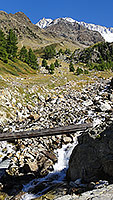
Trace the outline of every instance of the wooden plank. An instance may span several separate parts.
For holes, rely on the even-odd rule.
[[[89,124],[84,123],[86,124],[69,125],[71,126],[60,127],[48,129],[36,130],[24,131],[18,132],[14,132],[8,133],[10,132],[5,133],[1,133],[0,136],[0,141],[9,141],[13,139],[31,138],[38,137],[50,136],[57,135],[67,134],[74,133],[77,131],[82,131],[88,128],[91,128],[93,125],[91,123]]]

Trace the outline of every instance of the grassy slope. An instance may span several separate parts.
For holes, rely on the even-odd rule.
[[[40,70],[36,71],[34,70],[25,63],[22,62],[18,60],[15,62],[9,61],[8,64],[4,63],[1,60],[0,63],[0,76],[1,74],[4,79],[6,78],[9,79],[9,82],[11,78],[19,83],[21,83],[22,87],[33,87],[31,86],[36,85],[40,88],[43,86],[48,89],[54,89],[54,87],[62,86],[72,81],[76,82],[76,84],[74,86],[72,83],[72,88],[76,88],[81,87],[78,85],[83,85],[83,82],[92,82],[92,77],[96,75],[96,76],[101,77],[107,78],[113,76],[113,74],[111,71],[107,71],[99,72],[100,71],[95,72],[91,71],[88,75],[84,75],[76,76],[73,72],[69,72],[69,64],[63,61],[59,60],[59,62],[63,66],[55,69],[55,73],[53,75],[41,73],[41,71]],[[0,87],[8,85],[7,84],[7,82],[3,81],[5,80],[0,79]],[[48,63],[49,64],[55,61],[55,59],[51,59]],[[41,63],[42,58],[39,62],[41,65]],[[75,69],[77,68],[76,64],[75,66],[74,65]],[[18,76],[18,82],[17,80],[16,76],[17,78]]]
[[[12,75],[17,76],[24,75],[33,74],[37,72],[34,70],[29,66],[25,63],[21,62],[22,61],[17,60],[14,62],[13,63],[10,59],[7,64],[3,62],[0,60],[0,74],[5,76],[8,75]]]

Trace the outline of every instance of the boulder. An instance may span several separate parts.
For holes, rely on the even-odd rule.
[[[100,179],[105,179],[109,181],[112,181],[113,179],[113,125],[107,130],[106,130],[98,135],[91,135],[90,133],[82,134],[82,135],[78,137],[78,144],[74,149],[70,157],[69,164],[69,168],[67,172],[67,179],[71,181],[74,181],[79,178],[86,182],[97,181]]]
[[[104,102],[100,102],[100,109],[103,113],[104,112],[111,110],[111,107],[109,103],[107,102],[102,103]]]
[[[113,90],[113,79],[112,77],[110,84],[110,85]]]

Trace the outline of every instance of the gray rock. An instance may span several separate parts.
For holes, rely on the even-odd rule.
[[[111,128],[107,130],[98,135],[90,135],[89,133],[83,134],[78,138],[78,144],[74,149],[71,155],[69,163],[69,168],[67,174],[67,178],[70,180],[74,181],[79,178],[87,182],[96,181],[102,178],[106,178],[109,180],[113,179],[113,151],[112,147],[113,135],[113,127],[109,127]]]
[[[113,90],[113,79],[112,77],[110,84],[110,85]]]
[[[105,103],[101,102],[100,105],[100,110],[103,112],[111,110],[111,107],[109,103],[107,102],[103,102]]]

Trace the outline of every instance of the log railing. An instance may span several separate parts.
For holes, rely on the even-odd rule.
[[[75,133],[77,131],[83,131],[87,129],[88,128],[92,128],[93,125],[90,123],[91,124],[84,123],[86,124],[79,124],[73,125],[62,127],[53,128],[38,130],[39,129],[35,130],[26,131],[16,132],[11,132],[1,133],[0,136],[0,141],[9,141],[15,139],[30,138],[39,137],[50,136],[57,135],[68,134]]]

